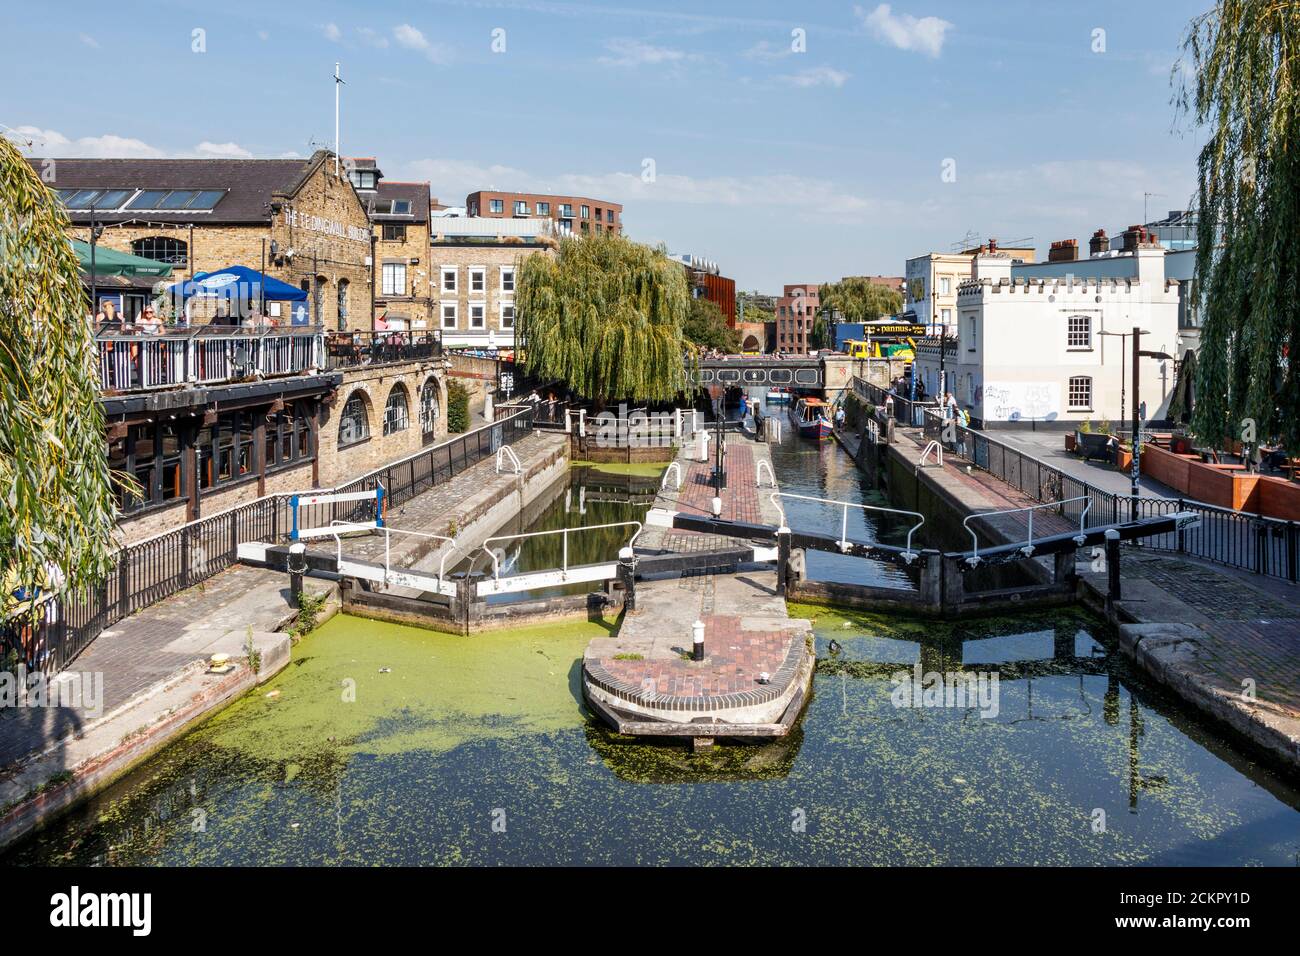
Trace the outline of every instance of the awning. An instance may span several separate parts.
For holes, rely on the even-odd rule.
[[[170,286],[167,291],[170,296],[209,298],[233,298],[249,301],[264,299],[271,301],[305,302],[309,296],[306,291],[252,269],[241,266],[231,266],[220,270],[198,273],[190,280]]]
[[[173,266],[167,263],[114,250],[96,244],[94,257],[95,275],[99,277],[108,276],[138,277],[159,279],[168,277],[172,274]],[[70,241],[80,261],[80,267],[83,272],[90,273],[91,249],[89,243],[75,239]]]

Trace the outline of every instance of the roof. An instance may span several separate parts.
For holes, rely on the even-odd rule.
[[[378,185],[376,196],[368,202],[368,212],[375,221],[426,224],[430,217],[429,183],[406,182],[381,180]],[[382,201],[402,200],[409,203],[410,212],[406,214],[398,214],[375,212],[375,200]]]
[[[322,149],[308,159],[105,159],[61,158],[52,160],[56,174],[55,189],[96,188],[178,190],[221,190],[226,193],[208,210],[144,210],[96,211],[97,222],[116,223],[137,219],[158,222],[209,224],[237,224],[266,223],[271,214],[267,206],[274,195],[293,195],[317,164],[330,154]],[[85,226],[90,220],[89,211],[68,210],[72,223]],[[28,160],[38,172],[47,161],[39,157]]]

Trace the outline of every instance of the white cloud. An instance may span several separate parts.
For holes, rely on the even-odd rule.
[[[794,74],[783,75],[778,77],[781,81],[800,88],[806,88],[819,86],[842,87],[851,75],[847,72],[824,66],[802,70]]]
[[[332,42],[340,42],[342,35],[340,28],[333,22],[325,23],[321,28],[326,39]]]
[[[777,45],[763,39],[747,50],[743,54],[746,58],[763,61],[772,61],[779,60],[792,55],[793,51],[788,45]]]
[[[430,42],[418,28],[408,24],[402,24],[394,28],[393,33],[394,38],[398,45],[421,53],[433,63],[443,64],[450,61],[450,51],[443,45]]]
[[[85,45],[94,49],[100,49],[100,44],[96,38],[86,33],[80,33],[79,36],[80,41]]]
[[[383,49],[389,47],[389,42],[387,38],[377,31],[368,27],[361,27],[357,31],[363,43],[373,47]]]
[[[626,67],[646,65],[675,64],[698,58],[697,56],[678,49],[656,46],[638,40],[617,38],[607,41],[605,45],[610,54],[600,56],[596,61],[603,65]]]
[[[58,131],[28,125],[18,127],[16,132],[33,143],[30,148],[24,148],[24,152],[29,156],[71,158],[254,158],[253,152],[233,142],[218,143],[204,140],[189,150],[162,149],[138,139],[110,134],[72,138]]]
[[[264,30],[258,30],[257,35],[260,40],[264,42],[269,40],[270,35],[268,31]]]
[[[244,159],[253,158],[253,153],[233,142],[215,143],[208,141],[203,141],[196,146],[196,151],[201,157],[220,158],[235,158]]]
[[[463,160],[425,159],[403,166],[401,177],[430,182],[435,195],[459,198],[477,189],[499,189],[553,194],[595,196],[638,205],[658,204],[714,205],[739,209],[782,208],[804,220],[862,222],[888,209],[902,217],[905,204],[857,194],[828,180],[785,174],[698,177],[659,170],[655,183],[643,182],[640,169],[590,174],[563,174],[552,177],[540,176],[518,168],[499,165],[482,165]]]
[[[854,6],[855,13],[879,40],[902,50],[921,52],[935,59],[940,55],[947,31],[954,27],[951,22],[932,16],[918,18],[907,14],[894,15],[889,4],[882,3],[868,14],[862,7]]]

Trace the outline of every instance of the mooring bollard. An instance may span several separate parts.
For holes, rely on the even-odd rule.
[[[303,590],[303,578],[307,568],[305,553],[305,544],[301,542],[296,542],[290,545],[288,552],[287,568],[290,576],[290,588],[292,602],[298,606]]]
[[[696,620],[693,625],[693,652],[692,659],[698,662],[703,661],[705,657],[704,635],[705,625],[701,620]]]

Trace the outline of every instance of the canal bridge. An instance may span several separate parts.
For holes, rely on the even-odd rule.
[[[714,358],[701,358],[693,364],[687,363],[687,380],[702,388],[721,387],[730,388],[753,387],[780,388],[837,393],[851,387],[854,376],[886,387],[903,373],[907,363],[897,359],[853,359],[843,354],[828,353],[818,356],[750,356],[732,355]]]

